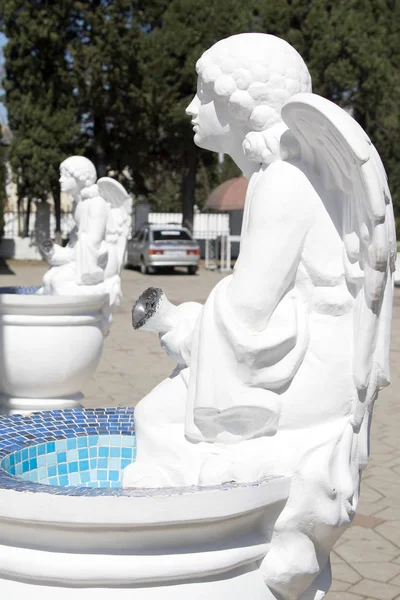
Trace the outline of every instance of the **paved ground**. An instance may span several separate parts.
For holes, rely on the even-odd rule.
[[[364,474],[358,513],[352,526],[338,542],[332,555],[334,581],[327,600],[391,600],[400,599],[400,403],[398,397],[400,393],[400,289],[396,289],[393,328],[392,357],[392,385],[381,394],[376,405],[372,432],[370,465]],[[135,333],[131,326],[131,308],[134,301],[143,290],[150,285],[162,287],[171,301],[177,303],[187,300],[204,302],[210,290],[223,275],[217,272],[208,272],[201,270],[199,275],[194,277],[183,274],[144,276],[134,270],[125,270],[123,274],[124,303],[114,318],[110,335],[106,342],[102,359],[94,380],[84,389],[86,406],[106,406],[133,405],[172,371],[173,364],[160,349],[157,337],[150,334]],[[0,286],[21,284],[28,285],[39,284],[45,268],[41,263],[9,261],[0,266]]]

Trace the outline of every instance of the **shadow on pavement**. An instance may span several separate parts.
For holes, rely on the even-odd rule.
[[[8,265],[5,259],[1,258],[0,259],[0,275],[15,275],[15,273]]]
[[[185,275],[188,276],[189,274],[186,267],[164,267],[160,268],[156,268],[155,271],[150,274],[143,274],[144,277],[150,276],[166,275],[170,275],[181,276]],[[140,268],[135,266],[125,265],[125,269],[129,271],[135,271],[140,272]],[[190,275],[191,276],[198,275],[198,273]]]

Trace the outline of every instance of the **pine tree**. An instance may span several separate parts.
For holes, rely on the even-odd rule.
[[[223,3],[189,0],[66,0],[57,4],[41,0],[4,0],[0,24],[9,41],[5,49],[7,76],[4,84],[11,128],[14,134],[10,157],[13,170],[17,177],[20,197],[45,199],[50,191],[58,198],[58,164],[68,154],[79,151],[93,159],[101,176],[112,170],[135,194],[145,194],[157,209],[178,210],[183,200],[185,222],[191,226],[194,202],[201,205],[210,190],[222,180],[216,156],[195,147],[190,121],[184,112],[196,89],[195,63],[204,51],[219,39],[239,32],[264,31],[287,39],[302,54],[312,74],[314,91],[350,109],[378,147],[388,171],[395,202],[400,207],[400,179],[398,165],[400,156],[399,113],[400,3],[396,0],[267,0],[252,1],[227,0]]]
[[[0,197],[0,241],[4,232],[4,211],[7,200],[6,190],[7,176],[7,169],[6,164],[7,158],[8,134],[4,125],[0,122]],[[5,72],[2,64],[0,61],[0,100],[2,100],[3,93],[2,92],[2,82]]]
[[[137,150],[135,146],[140,115],[140,84],[137,68],[137,42],[139,35],[139,29],[135,6],[131,0],[87,0],[74,3],[70,15],[74,35],[68,46],[71,63],[78,112],[87,156],[92,159],[97,168],[99,176],[104,176],[111,170],[123,178],[123,173],[128,163],[134,171],[137,166]],[[130,180],[125,178],[124,184],[132,188]]]
[[[6,195],[6,181],[7,177],[6,164],[6,152],[7,148],[4,144],[2,139],[0,139],[0,241],[3,235],[4,223],[4,210],[6,203],[7,198]]]
[[[296,48],[303,57],[312,75],[313,91],[350,110],[354,117],[366,131],[379,151],[387,170],[396,210],[400,212],[400,178],[398,174],[400,157],[399,98],[400,88],[400,3],[396,0],[314,0],[307,2],[300,0],[266,0],[259,4],[257,26],[261,30],[284,38]]]
[[[223,4],[207,0],[200,3],[193,0],[172,0],[158,3],[145,3],[141,17],[145,25],[140,41],[140,57],[142,72],[142,93],[145,104],[147,139],[146,146],[152,159],[158,160],[162,167],[160,171],[174,183],[175,197],[182,197],[184,223],[191,228],[193,223],[193,207],[197,197],[197,203],[201,203],[208,190],[218,183],[217,158],[210,153],[201,151],[193,142],[193,132],[184,110],[196,91],[196,79],[195,64],[203,52],[220,39],[240,32],[251,31],[253,26],[253,12],[250,5],[237,0],[226,0]],[[155,186],[153,194],[157,194],[159,188]]]
[[[1,16],[1,29],[9,40],[5,48],[5,62],[6,76],[3,84],[10,127],[13,134],[10,156],[11,167],[17,182],[19,203],[27,197],[27,215],[23,235],[29,235],[29,218],[32,200],[45,201],[51,192],[54,198],[56,207],[56,229],[60,232],[60,202],[58,178],[58,164],[76,150],[79,133],[74,102],[72,81],[69,72],[68,56],[66,52],[67,42],[70,35],[69,24],[69,2],[51,4],[43,0],[3,0],[3,8]]]

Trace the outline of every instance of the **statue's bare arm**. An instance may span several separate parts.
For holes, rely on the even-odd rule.
[[[313,221],[313,204],[315,192],[305,175],[296,167],[288,163],[280,162],[272,165],[260,176],[252,195],[248,230],[243,237],[240,252],[240,257],[236,265],[234,274],[228,289],[229,299],[238,319],[251,330],[260,331],[266,326],[273,311],[282,297],[294,283],[305,239]],[[163,326],[167,321],[166,311],[161,317],[160,313],[156,321],[152,315],[146,318],[146,327],[139,328],[163,333],[176,328]],[[168,315],[175,311],[175,307],[168,302]],[[198,318],[192,320],[193,330]]]
[[[258,179],[251,194],[248,224],[242,235],[240,254],[233,277],[228,289],[228,296],[231,306],[239,320],[249,330],[257,332],[265,329],[274,310],[284,295],[294,284],[306,236],[314,220],[313,204],[318,197],[305,175],[294,165],[280,161],[269,166],[264,172],[257,175]]]
[[[64,247],[54,243],[51,239],[46,239],[41,243],[40,248],[45,258],[50,266],[60,266],[66,264],[75,260],[76,256],[76,252],[75,243],[70,243]],[[74,237],[75,228],[71,234],[70,239]],[[76,238],[76,232],[75,235]]]

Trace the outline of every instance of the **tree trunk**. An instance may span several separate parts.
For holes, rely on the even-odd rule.
[[[23,212],[23,198],[21,195],[21,189],[17,182],[17,216],[18,222],[17,220],[18,230],[18,237],[22,237],[23,224],[22,220]]]
[[[61,197],[59,185],[55,185],[52,189],[52,193],[54,202],[55,220],[56,221],[55,234],[56,243],[61,244]]]
[[[183,175],[182,187],[183,199],[183,214],[182,225],[188,228],[193,233],[194,206],[195,200],[196,175],[197,165],[198,151],[196,146],[193,143],[191,148],[186,151],[186,163]]]
[[[32,199],[28,197],[27,205],[27,209],[25,219],[23,235],[24,238],[29,237],[29,236],[30,230],[29,232],[30,222],[31,207]]]
[[[104,140],[104,133],[106,130],[106,126],[102,117],[96,116],[94,118],[94,142],[95,164],[98,178],[102,177],[107,176],[108,170],[107,172],[106,150]]]

